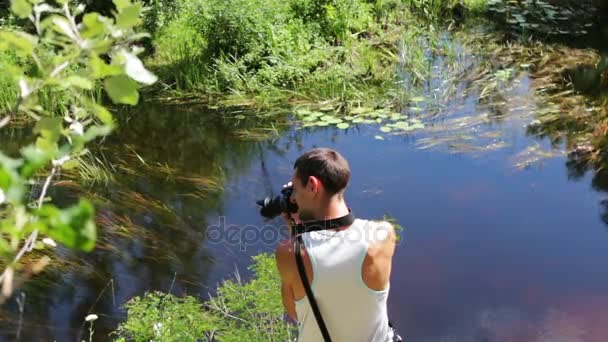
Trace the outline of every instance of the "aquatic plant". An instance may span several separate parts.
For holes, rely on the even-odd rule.
[[[493,17],[510,30],[528,35],[557,36],[569,35],[567,36],[583,35],[587,33],[588,29],[594,25],[592,10],[587,8],[579,9],[565,5],[553,5],[549,1],[537,0],[510,1],[496,0],[489,0],[487,4],[487,10],[491,13]]]

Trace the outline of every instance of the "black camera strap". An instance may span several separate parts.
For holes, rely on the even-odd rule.
[[[302,259],[300,247],[302,238],[301,235],[298,235],[295,240],[295,250],[296,260],[300,277],[305,289],[306,295],[314,314],[315,318],[323,336],[325,342],[330,342],[332,341],[327,328],[323,319],[320,311],[309,283],[308,278],[306,274],[304,264]]]
[[[354,222],[355,218],[349,208],[349,214],[339,218],[328,220],[320,220],[298,224],[295,228],[296,233],[295,244],[295,256],[299,274],[312,310],[325,342],[330,342],[332,341],[327,328],[323,319],[310,285],[305,269],[301,253],[302,233],[332,229],[334,229],[345,226],[350,226]]]
[[[341,227],[349,226],[353,224],[356,219],[349,208],[349,214],[338,218],[326,220],[320,220],[305,222],[298,224],[295,228],[296,234],[300,234],[308,232],[320,231],[324,230],[335,229]]]

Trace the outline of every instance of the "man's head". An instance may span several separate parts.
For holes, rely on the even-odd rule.
[[[344,192],[348,184],[350,177],[350,170],[349,165],[346,159],[336,151],[328,148],[316,148],[306,152],[298,158],[294,164],[294,173],[292,179],[294,190],[292,198],[297,204],[299,208],[299,215],[302,220],[309,220],[314,218],[316,213],[320,211],[334,199],[342,200]]]

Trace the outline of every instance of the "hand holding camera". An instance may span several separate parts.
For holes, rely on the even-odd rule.
[[[284,184],[281,190],[281,194],[273,198],[267,197],[262,200],[257,201],[256,203],[261,206],[260,213],[263,217],[271,219],[279,215],[283,217],[289,226],[293,229],[293,225],[300,223],[299,217],[297,213],[298,211],[298,205],[290,200],[293,193],[293,185],[291,181],[286,184]]]

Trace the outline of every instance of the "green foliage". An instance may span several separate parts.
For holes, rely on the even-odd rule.
[[[96,138],[110,133],[114,126],[114,119],[107,109],[96,102],[95,89],[101,87],[101,81],[110,98],[117,104],[136,104],[139,96],[137,82],[145,85],[154,83],[156,77],[145,69],[137,54],[142,50],[131,44],[143,36],[135,32],[135,27],[141,22],[142,4],[128,0],[115,0],[116,18],[106,17],[94,12],[83,15],[81,23],[76,20],[85,11],[84,6],[71,7],[66,1],[58,1],[58,7],[35,0],[12,0],[11,9],[17,17],[30,19],[34,32],[27,32],[17,27],[4,26],[0,31],[0,83],[9,89],[1,99],[10,111],[0,121],[0,129],[23,115],[36,120],[33,130],[35,143],[21,147],[20,156],[11,158],[0,152],[0,253],[9,275],[19,266],[18,261],[24,252],[33,248],[38,232],[46,235],[70,248],[89,251],[94,247],[96,237],[93,206],[84,199],[74,206],[61,209],[48,202],[46,193],[53,177],[60,168],[69,166],[70,160],[86,152],[85,145]],[[62,117],[53,116],[57,111],[44,105],[49,94],[61,99]],[[30,184],[37,184],[37,175],[48,170],[50,165],[51,172],[43,184],[32,189]],[[2,277],[5,289],[12,289],[11,276]],[[32,203],[28,194],[35,189],[38,202]]]
[[[367,88],[371,84],[377,85],[392,82],[395,72],[383,70],[396,67],[396,55],[386,54],[386,49],[379,46],[392,44],[387,41],[393,38],[382,29],[389,15],[394,15],[405,9],[401,1],[327,0],[289,1],[269,0],[182,0],[177,2],[176,13],[169,22],[164,22],[154,38],[155,52],[154,60],[162,80],[177,91],[203,91],[213,93],[232,92],[268,96],[268,94],[280,95],[281,91],[291,89],[306,93],[310,91],[315,98],[340,97],[353,88]],[[376,36],[376,43],[361,38]]]
[[[224,282],[215,296],[203,304],[192,297],[179,298],[170,294],[152,293],[132,299],[126,304],[127,312],[127,321],[121,324],[115,333],[118,337],[117,341],[185,341],[288,341],[294,337],[294,327],[283,320],[283,308],[280,295],[280,280],[276,267],[274,256],[266,253],[254,257],[254,263],[251,268],[255,275],[249,283],[242,283],[238,280]]]

